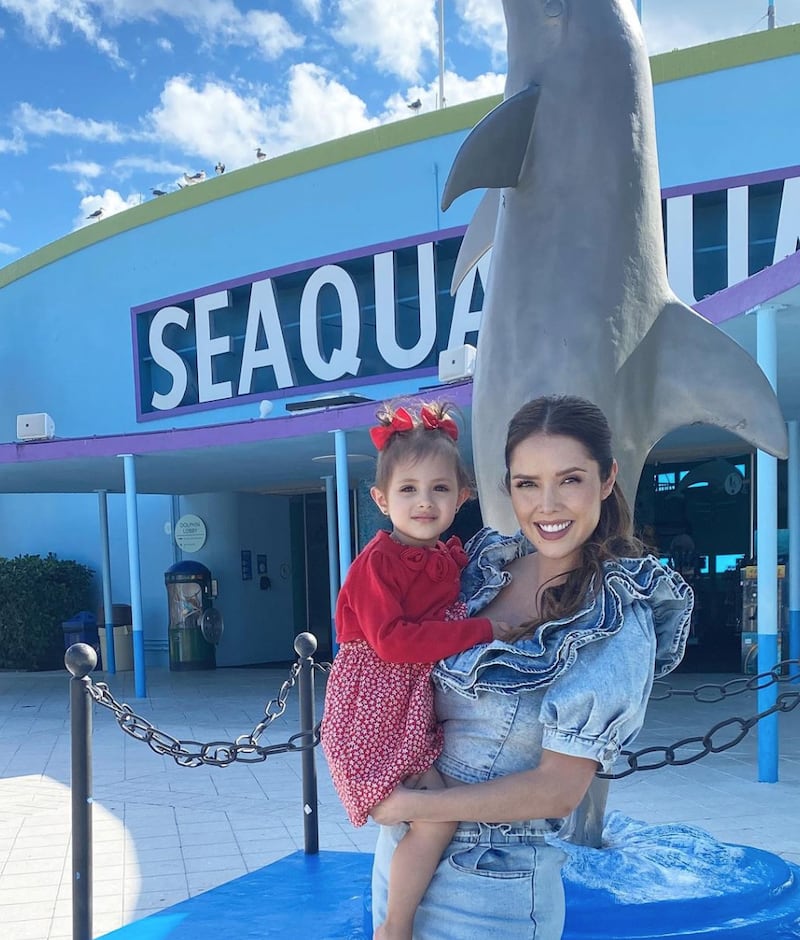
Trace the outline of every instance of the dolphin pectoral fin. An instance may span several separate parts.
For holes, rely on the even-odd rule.
[[[447,179],[442,198],[442,209],[446,210],[458,196],[472,189],[514,187],[518,182],[523,161],[528,148],[539,94],[539,86],[531,85],[522,91],[502,102],[485,116],[473,129],[461,145]]]
[[[782,459],[788,457],[788,443],[785,423],[775,392],[757,362],[737,343],[677,299],[665,306],[645,338],[620,371],[627,393],[650,398],[652,418],[648,428],[656,442],[667,433],[679,427],[696,423],[708,424],[731,431],[755,447]]]
[[[461,242],[452,277],[450,291],[454,296],[458,288],[470,270],[493,245],[501,191],[490,188],[484,195],[473,217]]]

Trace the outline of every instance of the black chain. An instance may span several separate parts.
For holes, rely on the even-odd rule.
[[[155,753],[171,757],[181,766],[194,767],[206,764],[222,767],[236,762],[247,763],[263,762],[273,754],[304,751],[319,745],[319,723],[309,732],[298,732],[281,744],[259,745],[259,738],[273,722],[284,714],[289,693],[296,683],[301,667],[299,662],[293,665],[277,696],[265,705],[264,716],[249,734],[240,736],[235,742],[215,741],[206,743],[179,740],[156,728],[152,723],[133,712],[130,706],[116,701],[106,683],[89,683],[87,689],[96,703],[112,711],[121,729],[135,739],[144,741]],[[705,734],[688,737],[666,746],[650,746],[635,751],[623,750],[620,755],[628,765],[618,772],[598,773],[599,777],[615,780],[624,778],[637,771],[661,769],[666,766],[684,766],[695,762],[712,753],[720,753],[738,745],[759,721],[773,714],[790,712],[800,704],[800,690],[778,694],[774,705],[748,718],[732,717],[717,723]],[[676,689],[661,681],[654,682],[650,701],[663,701],[671,697],[687,696],[702,704],[715,704],[739,694],[767,689],[784,679],[791,667],[800,666],[800,660],[783,660],[767,672],[745,678],[741,677],[720,684],[706,683],[693,689]],[[314,671],[326,674],[331,670],[331,663],[312,663]],[[791,676],[790,682],[797,680],[800,676]]]
[[[89,683],[86,687],[96,703],[112,711],[121,729],[133,738],[146,742],[155,753],[171,757],[179,766],[194,767],[205,764],[221,767],[234,763],[259,763],[274,754],[304,751],[319,744],[319,724],[310,732],[298,732],[281,744],[259,745],[259,738],[273,722],[284,714],[289,693],[296,683],[301,667],[298,661],[290,669],[289,677],[283,682],[277,696],[266,704],[263,717],[249,734],[241,735],[235,742],[215,741],[206,743],[179,740],[160,730],[146,719],[138,715],[126,704],[117,702],[105,682]],[[313,663],[314,671],[326,673],[330,670],[330,664]]]
[[[790,712],[800,704],[800,690],[778,693],[774,705],[749,718],[731,717],[716,724],[705,734],[685,738],[667,746],[651,746],[635,751],[623,750],[620,755],[627,763],[627,767],[619,772],[597,773],[599,777],[615,780],[624,778],[637,771],[661,769],[666,766],[686,766],[712,753],[720,753],[739,744],[759,721],[773,714]],[[721,684],[706,683],[690,690],[675,689],[660,681],[655,682],[650,701],[661,701],[678,696],[688,696],[703,704],[714,704],[744,692],[764,690],[780,682],[792,668],[800,665],[800,660],[783,660],[768,671],[748,678],[737,678]],[[795,682],[800,676],[792,676],[789,681]]]

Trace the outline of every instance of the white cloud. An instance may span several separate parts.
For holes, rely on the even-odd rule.
[[[222,159],[230,169],[253,162],[255,148],[263,141],[268,120],[260,102],[256,97],[242,97],[231,88],[221,83],[209,82],[196,89],[189,78],[179,76],[171,79],[165,85],[160,97],[160,105],[149,114],[146,122],[151,126],[151,136],[166,144],[176,146],[189,155],[199,156],[210,162]]]
[[[210,82],[196,88],[187,77],[175,77],[164,86],[160,104],[147,118],[153,137],[213,164],[218,160],[225,162],[229,170],[255,162],[255,150],[260,146],[271,156],[348,134],[375,125],[379,120],[368,116],[366,103],[322,68],[310,63],[302,63],[291,67],[282,104],[270,105],[254,94],[243,96],[227,85]]]
[[[292,30],[288,22],[277,13],[253,10],[246,13],[242,19],[226,26],[221,32],[220,38],[227,45],[249,45],[248,39],[252,39],[266,60],[278,59],[285,51],[298,48],[303,45],[303,38]]]
[[[19,128],[15,128],[12,133],[12,138],[0,138],[0,154],[5,153],[13,153],[18,154],[27,152],[27,145]]]
[[[95,194],[88,194],[81,199],[79,205],[79,211],[73,222],[73,231],[96,221],[88,218],[92,213],[102,209],[102,218],[107,218],[141,203],[143,196],[139,193],[133,193],[124,198],[118,191],[107,189],[101,195]]]
[[[337,25],[333,32],[338,41],[354,49],[357,58],[374,63],[379,70],[412,81],[419,79],[426,54],[435,56],[438,46],[438,25],[431,0],[406,0],[401,4],[396,0],[338,0]]]
[[[87,178],[95,178],[103,172],[103,168],[100,164],[90,161],[79,161],[75,160],[60,164],[51,164],[50,169]]]
[[[504,61],[506,50],[506,27],[501,0],[456,0],[456,10],[462,21],[459,37],[469,44],[487,47],[491,52],[494,65]]]
[[[650,54],[698,45],[724,38],[753,32],[767,28],[767,0],[705,0],[701,5],[695,0],[642,0],[642,19]],[[785,25],[800,20],[800,0],[778,0],[775,5],[776,25]]]
[[[115,123],[78,118],[60,109],[39,109],[26,102],[22,102],[15,109],[13,118],[19,129],[35,136],[43,137],[53,135],[70,136],[88,140],[115,143],[123,140],[123,134]]]
[[[505,82],[505,75],[493,72],[489,72],[472,79],[466,79],[454,72],[446,71],[444,78],[444,94],[446,106],[450,106],[502,93]],[[412,86],[404,93],[396,93],[387,100],[381,118],[382,122],[406,118],[411,115],[408,105],[410,101],[420,100],[422,104],[420,111],[424,113],[438,108],[438,77],[424,86],[418,85]]]
[[[183,173],[187,168],[186,164],[180,164],[167,160],[160,160],[145,156],[131,156],[118,159],[113,164],[113,169],[117,176],[124,178],[138,172],[150,173],[155,175],[170,176]]]
[[[48,46],[59,46],[62,41],[62,31],[65,27],[83,37],[85,41],[117,64],[124,65],[120,56],[117,44],[103,35],[92,9],[96,4],[90,0],[0,0],[0,8],[21,17],[26,28],[32,35],[34,39]]]
[[[321,15],[321,0],[295,0],[295,4],[315,22],[319,22]]]
[[[268,140],[280,153],[286,151],[333,139],[366,129],[379,123],[378,119],[369,117],[366,103],[322,68],[310,63],[301,63],[291,68],[287,102],[280,110],[275,131]]]
[[[118,65],[125,65],[116,42],[108,37],[104,31],[123,23],[142,21],[156,22],[160,17],[169,17],[175,20],[187,31],[201,38],[204,45],[255,47],[265,59],[275,59],[288,50],[300,47],[304,38],[293,31],[286,18],[276,12],[260,10],[240,11],[232,0],[0,0],[0,8],[20,17],[34,40],[49,46],[60,46],[67,31],[76,33]]]
[[[20,249],[18,247],[5,242],[0,241],[0,255],[12,255],[18,253]],[[0,229],[7,223],[11,221],[11,215],[7,210],[0,208]]]
[[[174,49],[173,45],[171,41],[165,37],[161,37],[156,41],[156,45],[163,51],[171,53]]]

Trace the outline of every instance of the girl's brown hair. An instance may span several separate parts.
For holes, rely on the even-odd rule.
[[[603,578],[603,562],[624,557],[637,557],[643,554],[643,544],[634,536],[632,516],[628,503],[616,481],[610,494],[601,504],[600,517],[595,531],[582,546],[578,565],[566,575],[566,579],[558,585],[545,585],[540,589],[538,617],[520,626],[520,636],[526,635],[545,622],[574,615],[585,605],[590,594]],[[509,423],[505,451],[505,487],[510,491],[510,464],[515,450],[523,441],[534,435],[564,436],[579,442],[598,465],[601,481],[607,481],[613,468],[612,434],[607,419],[601,410],[591,402],[575,396],[549,396],[535,399],[520,408]]]
[[[398,464],[406,462],[415,463],[420,460],[441,455],[452,460],[459,490],[473,488],[472,479],[461,457],[456,441],[441,428],[427,429],[420,418],[420,409],[427,408],[439,421],[448,418],[454,420],[453,407],[447,403],[432,402],[413,408],[403,406],[412,417],[413,427],[409,430],[397,431],[391,435],[382,449],[378,451],[375,482],[376,488],[385,494]],[[376,416],[381,425],[391,426],[399,406],[387,403],[383,405]]]

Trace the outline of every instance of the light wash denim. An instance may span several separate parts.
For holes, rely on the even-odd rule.
[[[435,667],[436,710],[445,732],[445,745],[437,765],[441,772],[469,784],[538,766],[542,749],[596,760],[605,770],[640,730],[655,671],[661,676],[681,661],[693,602],[690,588],[673,572],[651,557],[608,564],[601,588],[585,609],[573,617],[542,626],[532,638],[511,645],[494,641],[449,658]],[[559,940],[563,929],[564,907],[560,870],[564,855],[548,838],[570,840],[572,817],[565,819],[519,821],[511,825],[462,823],[446,851],[416,916],[414,940],[476,940],[493,934],[505,940]],[[471,560],[461,581],[470,615],[482,609],[511,579],[504,565],[533,549],[521,535],[506,537],[485,528],[466,545]],[[373,913],[376,926],[385,918],[386,888],[391,853],[406,829],[400,826],[380,830],[373,873]]]

